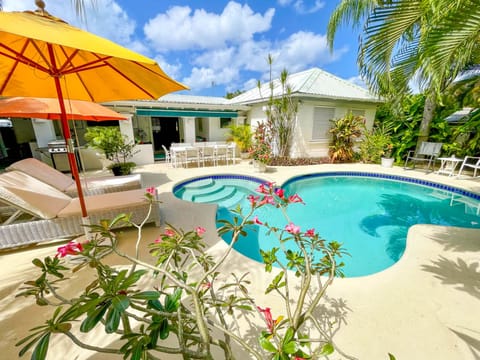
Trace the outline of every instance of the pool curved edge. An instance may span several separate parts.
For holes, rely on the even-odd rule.
[[[450,185],[443,184],[438,182],[400,175],[387,174],[375,172],[357,171],[328,171],[324,172],[317,172],[293,176],[282,183],[281,186],[283,188],[292,183],[299,180],[318,177],[341,176],[363,177],[367,177],[391,180],[406,182],[418,185],[426,186],[442,190],[450,191],[454,193],[475,199],[480,201],[480,194],[472,191]]]

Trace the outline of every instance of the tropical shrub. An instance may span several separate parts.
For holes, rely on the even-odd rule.
[[[370,130],[364,130],[362,139],[359,146],[359,152],[361,160],[368,163],[379,163],[381,158],[384,157],[388,158],[392,156],[393,147],[393,142],[391,136],[392,125],[385,123],[374,127]]]
[[[329,155],[332,162],[346,162],[354,160],[354,150],[355,140],[361,136],[365,122],[365,118],[361,116],[356,116],[350,113],[343,117],[343,118],[331,120],[332,126],[329,131],[332,136],[329,147]]]
[[[233,125],[229,126],[229,131],[227,141],[231,142],[231,141],[235,142],[241,152],[244,153],[248,152],[251,147],[252,143],[252,132],[249,124],[245,124],[243,125]]]
[[[272,206],[282,209],[285,215],[288,205],[304,203],[297,194],[286,194],[272,183],[260,185],[256,193],[248,196],[250,207],[244,211],[239,206],[234,212],[233,222],[223,220],[217,234],[232,236],[227,251],[215,258],[207,252],[203,236],[206,230],[200,226],[188,232],[168,225],[154,242],[144,245],[141,232],[143,224],[131,223],[127,214],[91,227],[96,234],[90,241],[82,243],[74,241],[58,248],[56,256],[32,260],[39,272],[39,277],[25,283],[18,296],[32,296],[40,306],[51,306],[54,310],[51,318],[32,330],[32,334],[17,343],[21,348],[20,357],[33,348],[33,359],[46,359],[51,337],[66,336],[77,346],[100,353],[117,354],[125,359],[160,359],[162,353],[181,354],[184,359],[213,359],[213,350],[221,350],[223,359],[235,359],[234,346],[239,346],[254,359],[315,359],[332,353],[334,349],[330,336],[342,322],[338,320],[327,325],[317,319],[327,289],[336,276],[342,276],[341,265],[336,262],[344,253],[339,243],[326,241],[313,229],[301,229],[286,218],[288,224],[283,228],[270,227],[267,221],[254,215],[256,208]],[[282,246],[261,252],[265,271],[273,274],[265,292],[275,294],[276,301],[281,300],[284,314],[275,314],[267,304],[258,303],[249,290],[250,282],[248,274],[235,274],[228,266],[228,258],[236,241],[247,231],[263,226],[278,237]],[[118,239],[109,227],[122,221],[137,228],[138,234],[134,254],[124,253],[118,246]],[[78,284],[83,291],[68,297],[62,290],[63,284],[77,281],[79,277],[71,274],[94,269],[94,279],[88,284]],[[104,346],[87,343],[79,334],[89,332],[95,329],[102,329],[113,341],[101,340],[113,345]],[[153,259],[140,259],[139,249],[148,245]],[[131,264],[120,268],[111,266],[113,255]],[[155,207],[156,197],[155,188],[148,188],[145,196]],[[251,327],[242,332],[236,322],[242,316]],[[257,343],[246,340],[256,333]],[[298,249],[294,250],[286,244],[294,242]],[[287,262],[279,261],[282,251]],[[335,314],[341,311],[336,303]]]

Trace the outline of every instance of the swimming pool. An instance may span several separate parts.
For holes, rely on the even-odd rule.
[[[341,243],[351,256],[344,259],[344,274],[349,277],[369,275],[386,269],[399,260],[405,250],[407,231],[414,224],[433,224],[476,228],[480,228],[480,195],[436,183],[399,176],[352,172],[329,172],[294,177],[281,186],[287,194],[297,193],[307,204],[292,204],[289,208],[288,214],[292,221],[304,231],[313,227],[325,239],[329,241],[335,240]],[[242,176],[220,175],[195,179],[177,185],[174,189],[175,196],[189,201],[218,203],[217,219],[233,219],[233,214],[228,210],[237,206],[250,207],[245,197],[254,191],[263,180],[257,178]],[[258,226],[248,231],[248,236],[240,239],[233,247],[239,252],[253,259],[261,262],[260,249],[266,250],[278,245],[277,239],[266,235],[263,228]],[[261,219],[267,219],[270,225],[282,227],[286,224],[284,217],[270,205],[257,210],[256,215]],[[225,236],[224,240],[228,242],[230,237]]]

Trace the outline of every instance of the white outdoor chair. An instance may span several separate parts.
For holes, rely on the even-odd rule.
[[[414,169],[417,162],[427,162],[427,172],[430,168],[433,172],[434,163],[436,159],[440,154],[443,143],[426,142],[422,142],[418,150],[410,150],[407,155],[404,166],[404,169]],[[409,168],[409,162],[412,163]]]
[[[218,167],[219,162],[222,161],[226,164],[228,163],[228,145],[225,143],[221,143],[214,146],[214,165]]]
[[[165,159],[165,163],[169,164],[170,166],[171,164],[171,154],[169,150],[163,145],[162,144],[163,151],[164,149]]]
[[[480,168],[480,157],[466,156],[464,159],[459,171],[458,176],[462,176],[461,175],[465,168],[472,169],[473,169],[473,177],[477,177],[477,172]]]

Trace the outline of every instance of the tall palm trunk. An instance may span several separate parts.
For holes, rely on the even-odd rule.
[[[423,141],[428,141],[429,134],[432,121],[434,113],[436,108],[435,95],[431,93],[426,97],[424,106],[423,117],[420,126],[418,139],[417,142],[417,150],[419,149],[420,145]]]

